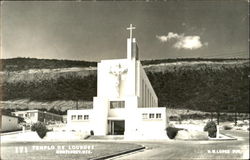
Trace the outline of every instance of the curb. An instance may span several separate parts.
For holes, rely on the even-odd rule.
[[[95,158],[90,158],[90,160],[101,160],[111,158],[122,155],[133,152],[141,150],[147,148],[143,146],[142,147],[136,148],[131,150],[123,151],[116,153],[112,154],[99,157]]]
[[[4,133],[0,133],[0,136],[10,135],[22,133],[24,132],[21,130],[20,131],[8,132]]]
[[[6,140],[2,141],[0,137],[0,139],[2,144],[15,143],[26,143],[33,142],[31,143],[40,142],[52,142],[50,143],[55,142],[101,142],[106,143],[111,142],[126,143],[133,143],[138,142],[138,141],[124,140],[86,140],[82,139],[82,140],[77,139],[73,139],[59,140],[50,140],[46,139],[45,141],[45,139],[33,140]],[[152,141],[140,141],[141,142],[154,142]]]
[[[238,139],[232,136],[228,136],[230,135],[219,133],[222,135],[227,137],[229,138],[209,138],[209,141],[225,141],[236,140]]]

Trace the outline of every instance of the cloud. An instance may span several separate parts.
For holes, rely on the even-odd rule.
[[[162,42],[166,42],[170,40],[171,39],[177,39],[181,37],[181,35],[176,34],[178,33],[169,32],[167,36],[164,35],[160,36],[157,35],[156,37]]]
[[[184,36],[186,37],[181,37],[174,45],[175,48],[182,49],[180,48],[189,49],[197,49],[202,47],[202,42],[201,44],[200,37],[198,36]]]
[[[162,36],[160,36],[156,35],[156,39],[157,38],[162,42],[167,42],[168,38],[168,37],[164,35]]]
[[[207,42],[203,43],[201,42],[200,37],[201,36],[185,36],[184,34],[180,34],[180,35],[176,33],[170,32],[169,31],[168,35],[164,35],[158,36],[157,34],[156,38],[158,39],[162,42],[169,42],[171,40],[175,41],[175,43],[173,45],[174,48],[181,49],[188,49],[192,50],[194,49],[198,49],[204,46],[207,46],[208,44]]]

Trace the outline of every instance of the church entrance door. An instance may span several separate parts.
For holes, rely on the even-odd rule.
[[[109,133],[112,135],[124,135],[125,127],[125,120],[110,120],[109,123]]]

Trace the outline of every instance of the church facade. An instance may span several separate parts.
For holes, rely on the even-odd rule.
[[[124,135],[124,138],[128,139],[139,138],[161,138],[166,137],[166,129],[168,122],[166,108],[158,107],[158,99],[144,70],[139,59],[139,53],[137,44],[135,38],[132,38],[132,29],[131,31],[130,38],[127,39],[127,58],[123,59],[101,60],[97,67],[97,96],[93,98],[93,109],[79,110],[68,110],[67,117],[67,126],[69,129],[88,132],[93,131],[95,135]]]

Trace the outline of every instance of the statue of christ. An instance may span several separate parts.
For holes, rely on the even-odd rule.
[[[120,95],[120,90],[121,76],[127,72],[127,68],[123,68],[122,69],[121,64],[119,64],[115,66],[110,68],[110,73],[114,75],[116,78],[115,84],[117,92],[117,97],[121,96]]]

